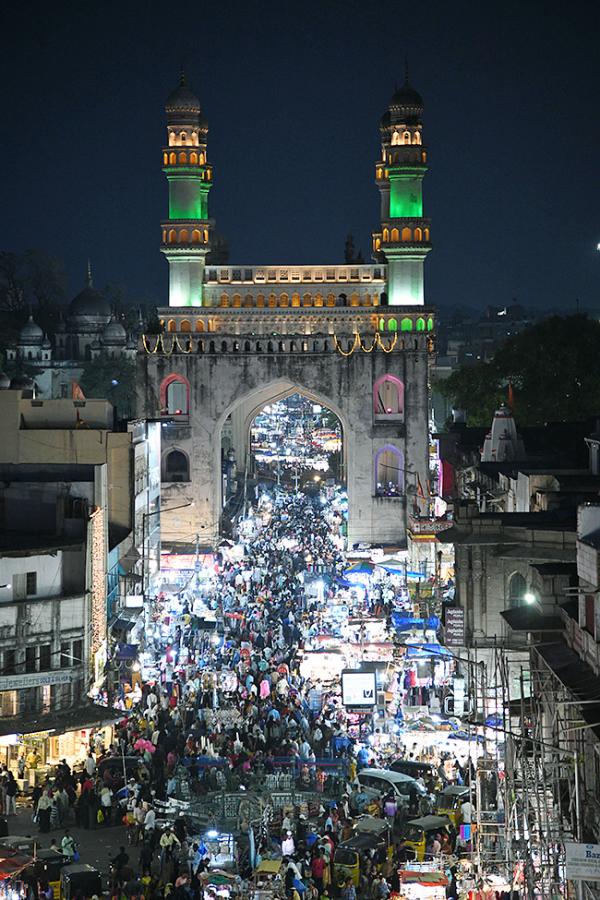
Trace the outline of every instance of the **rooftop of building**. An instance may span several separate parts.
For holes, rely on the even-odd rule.
[[[50,535],[46,536],[35,533],[16,531],[1,531],[0,536],[0,553],[3,557],[18,556],[31,556],[56,552],[62,550],[67,550],[84,546],[84,542],[81,538],[65,536]]]

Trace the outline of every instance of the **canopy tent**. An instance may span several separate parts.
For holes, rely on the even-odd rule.
[[[367,560],[360,560],[352,565],[343,572],[345,576],[351,575],[370,574],[374,571],[375,566],[376,565]]]
[[[454,655],[445,647],[438,644],[422,644],[408,646],[406,652],[406,658],[412,660],[438,658],[451,659]]]

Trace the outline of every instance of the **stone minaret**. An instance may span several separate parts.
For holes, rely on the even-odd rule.
[[[381,231],[373,235],[373,248],[377,258],[384,257],[388,264],[388,304],[395,306],[411,306],[424,304],[423,271],[424,258],[431,248],[430,237],[430,221],[423,217],[422,181],[427,169],[427,153],[422,141],[422,124],[423,102],[421,97],[410,85],[407,77],[404,85],[396,91],[381,121],[382,157],[376,164],[376,183],[381,193]]]
[[[184,73],[182,72],[179,85],[171,94],[166,103],[168,146],[163,149],[163,170],[169,183],[169,218],[162,223],[162,240],[161,249],[169,263],[169,305],[176,307],[202,306],[205,258],[210,248],[210,232],[212,223],[208,216],[208,192],[212,184],[212,167],[208,165],[206,148],[207,124],[202,116],[199,100],[189,87]]]

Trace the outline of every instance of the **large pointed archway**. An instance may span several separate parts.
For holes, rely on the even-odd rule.
[[[346,434],[348,426],[346,416],[329,397],[304,385],[284,380],[278,380],[247,393],[233,402],[221,415],[218,423],[219,443],[219,465],[223,476],[220,480],[219,508],[223,509],[231,493],[231,484],[232,476],[238,480],[238,494],[242,488],[241,480],[247,481],[249,475],[253,474],[250,466],[251,454],[250,438],[252,425],[258,415],[263,409],[298,394],[312,403],[330,411],[339,423],[342,436]],[[349,479],[348,466],[347,442],[343,439],[340,466],[343,480]]]
[[[254,402],[240,406],[227,417],[222,429],[222,501],[226,510],[235,511],[239,505],[241,497],[249,499],[260,487],[315,488],[318,484],[345,487],[345,461],[342,423],[337,415],[315,395],[308,397],[300,390],[290,388],[281,393],[281,389],[276,391],[276,398],[256,407]]]

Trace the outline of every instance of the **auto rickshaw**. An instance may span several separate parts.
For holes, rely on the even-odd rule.
[[[53,891],[53,896],[54,900],[59,900],[60,896],[60,890],[61,872],[62,868],[70,864],[70,857],[64,854],[60,851],[52,848],[38,850],[34,865],[34,871],[36,880],[43,883],[47,882]]]
[[[434,807],[436,815],[443,816],[447,816],[451,821],[454,826],[457,830],[462,822],[462,803],[469,799],[470,791],[469,786],[454,785],[450,785],[436,794]]]
[[[60,878],[60,900],[72,900],[75,896],[81,900],[102,894],[102,880],[99,871],[91,865],[78,863],[65,866],[61,869]]]
[[[269,859],[261,861],[254,871],[252,876],[253,886],[253,897],[262,900],[272,900],[277,897],[282,896],[285,892],[285,880],[284,882],[285,869],[281,859]]]
[[[370,851],[375,851],[375,861],[378,868],[391,858],[393,851],[390,828],[385,820],[368,816],[361,816],[355,822],[356,833],[347,840],[339,843],[334,852],[333,865],[335,883],[340,884],[350,877],[355,887],[359,886],[360,882],[361,866],[370,855]]]
[[[31,836],[15,835],[9,835],[4,837],[0,838],[0,847],[13,849],[33,857],[36,856],[37,839]]]
[[[450,819],[446,816],[429,815],[408,821],[405,827],[403,837],[403,843],[405,848],[414,852],[416,861],[421,862],[425,859],[427,845],[432,841],[436,834],[444,830],[448,831],[452,826]]]

